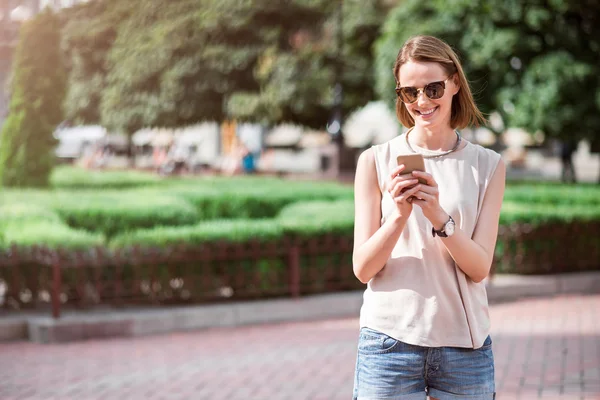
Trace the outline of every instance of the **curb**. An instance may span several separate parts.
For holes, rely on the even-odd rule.
[[[233,327],[246,325],[303,321],[333,318],[358,317],[362,301],[363,290],[357,291],[308,296],[297,299],[281,299],[211,305],[204,305],[155,309],[139,309],[96,311],[73,311],[56,320],[49,316],[15,316],[0,318],[0,341],[17,340],[28,340],[39,343],[60,343],[100,338],[134,337],[220,327]],[[568,294],[600,293],[600,271],[543,276],[496,275],[487,289],[489,303],[515,300],[528,297],[543,297]]]

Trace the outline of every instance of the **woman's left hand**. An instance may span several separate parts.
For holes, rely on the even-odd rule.
[[[419,171],[413,171],[413,176],[425,180],[427,184],[419,183],[420,189],[413,195],[412,202],[413,205],[418,205],[422,210],[423,214],[432,224],[437,229],[441,229],[448,219],[448,215],[442,208],[439,203],[439,191],[437,183],[431,174]]]

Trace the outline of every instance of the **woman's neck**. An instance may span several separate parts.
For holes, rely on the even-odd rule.
[[[457,140],[457,136],[454,129],[448,127],[442,130],[437,129],[433,130],[417,126],[414,126],[410,132],[410,142],[414,145],[427,150],[436,151],[447,151],[451,149],[455,146]]]

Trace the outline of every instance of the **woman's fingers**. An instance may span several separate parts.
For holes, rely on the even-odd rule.
[[[405,168],[405,166],[404,164],[400,164],[400,165],[394,168],[390,176],[391,180],[392,180],[398,176]]]
[[[413,195],[416,199],[421,200],[428,203],[435,201],[435,195],[428,193],[422,190],[419,190]]]
[[[406,201],[411,202],[410,198],[414,196],[414,194],[418,192],[419,190],[419,186],[421,185],[416,185],[416,186],[406,190],[401,195],[394,197],[395,201],[399,203]]]
[[[428,194],[435,196],[439,194],[439,189],[436,187],[425,185],[422,184],[421,187],[421,191]]]
[[[410,174],[405,174],[403,175],[397,175],[395,176],[388,182],[387,187],[387,192],[391,192],[396,185],[400,182],[404,180],[413,180],[417,179]]]
[[[415,179],[399,179],[392,188],[390,192],[391,196],[394,198],[398,196],[404,190],[417,184],[419,180]]]
[[[415,177],[424,179],[427,183],[427,185],[433,187],[438,187],[437,183],[431,174],[421,171],[413,171],[412,174]]]

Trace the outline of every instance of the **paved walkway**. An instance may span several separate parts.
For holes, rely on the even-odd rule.
[[[0,400],[24,399],[144,399],[207,399],[339,400],[351,398],[358,329],[357,318],[314,322],[219,329],[130,339],[99,340],[53,345],[42,345],[29,342],[0,343]],[[580,296],[555,297],[492,305],[491,311],[496,362],[498,399],[563,399],[600,400],[600,295]]]

